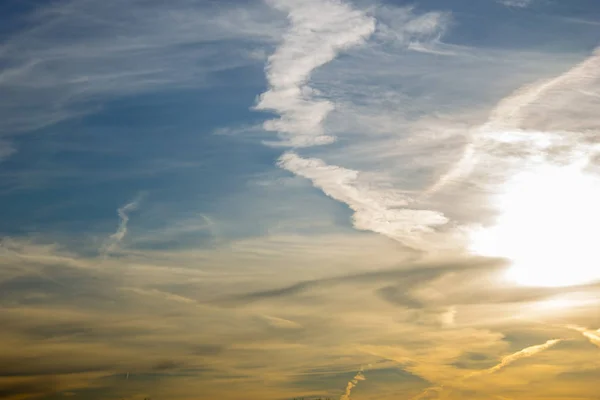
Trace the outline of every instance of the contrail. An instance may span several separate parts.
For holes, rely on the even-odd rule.
[[[323,122],[335,106],[331,101],[317,98],[318,93],[307,84],[314,70],[334,60],[340,52],[359,45],[375,31],[376,24],[374,19],[359,11],[353,9],[351,5],[338,0],[316,1],[312,0],[298,1],[267,0],[271,6],[287,13],[290,25],[282,43],[269,58],[266,68],[266,76],[268,83],[268,90],[261,94],[254,109],[273,112],[280,117],[264,122],[264,130],[277,132],[284,141],[276,145],[296,147],[308,147],[331,143],[336,139],[324,131]],[[312,17],[319,14],[319,18]]]
[[[430,387],[426,389],[422,392],[416,396],[411,399],[412,400],[427,400],[433,398],[430,396],[433,396],[438,397],[439,393],[444,389],[444,385],[439,385],[441,386]]]
[[[533,356],[554,346],[563,341],[563,339],[553,339],[541,344],[528,347],[512,354],[502,358],[501,362],[495,366],[476,374],[478,375],[484,373],[492,374],[506,367],[511,364],[520,359],[529,357]]]
[[[574,325],[567,325],[566,328],[579,332],[590,341],[590,342],[598,347],[600,347],[600,329],[598,330],[590,330],[586,328]]]
[[[553,339],[541,344],[528,347],[507,356],[503,357],[499,364],[484,370],[471,373],[458,380],[460,382],[480,376],[488,374],[493,374],[505,368],[516,361],[523,358],[531,357],[554,346],[563,341],[563,339]],[[428,388],[415,397],[411,400],[423,400],[428,399],[430,394],[437,394],[444,390],[444,385],[440,385]]]
[[[437,192],[451,182],[468,175],[477,162],[477,155],[483,141],[492,134],[509,130],[519,129],[523,118],[523,110],[538,101],[546,94],[574,84],[582,84],[587,81],[595,78],[600,70],[600,48],[593,55],[561,75],[549,80],[523,87],[501,101],[493,109],[487,122],[476,129],[471,134],[474,140],[466,146],[461,159],[424,192],[423,197],[427,197]]]
[[[137,209],[142,199],[143,195],[138,195],[135,199],[123,206],[118,208],[117,213],[119,217],[120,221],[117,229],[115,233],[111,234],[106,242],[102,247],[100,252],[104,258],[108,257],[118,246],[119,244],[124,238],[127,233],[127,224],[129,220],[129,213]]]
[[[350,400],[350,397],[352,389],[357,385],[359,381],[363,381],[367,379],[365,377],[363,374],[363,369],[361,366],[361,368],[355,376],[348,383],[345,392],[340,398],[340,400]]]

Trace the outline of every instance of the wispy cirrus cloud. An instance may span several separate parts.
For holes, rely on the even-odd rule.
[[[9,157],[16,151],[13,145],[9,142],[4,141],[0,141],[0,162]]]
[[[353,221],[356,228],[362,230],[368,230],[379,233],[415,248],[422,248],[422,234],[432,233],[432,228],[448,223],[448,219],[441,213],[427,210],[411,209],[412,199],[398,191],[381,189],[360,180],[360,172],[326,164],[322,160],[311,158],[303,158],[292,152],[287,152],[279,160],[278,165],[283,168],[295,174],[311,180],[314,186],[320,189],[327,195],[336,200],[347,204],[354,212]]]
[[[533,4],[536,0],[497,0],[498,2],[499,3],[509,7],[513,7],[522,8],[528,7]]]
[[[19,133],[33,131],[75,117],[81,117],[100,110],[104,101],[124,96],[154,92],[166,89],[201,88],[227,84],[216,76],[219,72],[251,66],[259,66],[263,61],[262,54],[276,42],[283,27],[274,10],[258,1],[240,5],[220,4],[216,7],[179,0],[167,4],[157,1],[143,2],[135,0],[127,2],[127,11],[123,13],[123,3],[112,0],[101,2],[67,0],[56,2],[37,8],[32,14],[22,17],[24,29],[12,33],[3,43],[0,54],[3,61],[0,70],[0,136],[6,140]]]
[[[348,382],[346,387],[345,392],[340,398],[340,400],[350,400],[350,396],[353,388],[357,386],[360,381],[362,381],[366,380],[365,376],[364,376],[362,368],[361,369],[349,382]]]
[[[135,199],[128,203],[117,209],[117,213],[119,217],[119,224],[115,233],[111,234],[99,252],[106,258],[117,249],[119,245],[125,237],[127,233],[127,224],[128,224],[131,212],[137,210],[144,195],[138,195]]]
[[[451,54],[450,51],[435,48],[435,44],[439,42],[450,20],[450,14],[441,12],[430,12],[419,15],[414,13],[413,8],[380,6],[372,8],[369,13],[354,9],[348,4],[340,1],[286,1],[274,0],[269,2],[274,7],[287,13],[290,24],[282,43],[269,58],[266,70],[270,89],[261,95],[255,109],[276,112],[280,118],[265,122],[264,127],[267,131],[277,132],[283,141],[276,144],[281,146],[304,147],[327,144],[335,141],[336,137],[324,131],[323,123],[330,112],[335,109],[335,103],[320,96],[320,92],[309,87],[309,80],[314,70],[332,61],[339,53],[365,43],[373,34],[376,40],[398,45],[402,48],[429,53]]]
[[[375,33],[376,39],[399,47],[418,52],[451,55],[455,53],[443,47],[441,41],[452,20],[452,15],[448,12],[432,11],[420,14],[416,13],[414,7],[404,7],[382,6],[384,5],[375,8],[373,12],[377,19],[377,29]]]
[[[322,123],[334,106],[331,102],[324,99],[318,99],[318,93],[308,86],[308,80],[313,70],[331,61],[339,52],[360,44],[375,31],[375,20],[341,1],[329,0],[320,1],[314,0],[305,1],[293,0],[289,1],[269,0],[272,6],[287,13],[290,26],[284,36],[282,43],[269,58],[266,70],[270,89],[261,95],[255,109],[277,112],[281,118],[265,122],[264,129],[279,133],[287,146],[302,147],[330,143],[335,139],[324,133]]]
[[[563,339],[551,339],[542,344],[530,346],[516,352],[503,357],[499,363],[490,368],[479,371],[473,372],[451,383],[431,387],[426,389],[421,393],[414,397],[412,400],[422,400],[435,398],[439,398],[441,393],[448,390],[452,390],[458,383],[458,386],[467,385],[470,380],[490,374],[494,374],[507,367],[517,361],[524,358],[532,357],[555,346],[560,343]]]
[[[574,325],[570,325],[566,328],[579,332],[593,344],[597,346],[598,347],[600,347],[600,330],[591,330],[580,326]]]
[[[0,391],[15,399],[27,395],[59,396],[74,392],[85,398],[94,388],[101,388],[103,396],[134,399],[147,397],[186,400],[202,396],[227,400],[278,398],[323,396],[349,398],[357,383],[362,395],[383,400],[415,397],[436,398],[445,387],[456,391],[442,398],[491,398],[509,392],[514,400],[537,398],[587,398],[596,394],[596,387],[581,387],[573,376],[582,365],[596,367],[598,358],[583,339],[572,348],[544,340],[556,334],[536,325],[532,329],[516,319],[532,303],[562,291],[523,288],[496,281],[505,261],[468,257],[449,265],[447,252],[439,264],[403,263],[414,255],[387,237],[417,248],[432,248],[436,230],[452,229],[451,214],[437,210],[439,205],[422,201],[423,176],[446,162],[446,154],[462,146],[447,139],[479,126],[480,110],[462,110],[505,95],[511,85],[501,84],[503,73],[528,65],[539,74],[547,63],[540,55],[476,53],[472,60],[436,56],[455,49],[441,41],[450,15],[435,12],[421,16],[392,7],[361,12],[344,2],[326,2],[341,13],[320,14],[316,1],[274,1],[275,9],[257,6],[260,16],[243,7],[216,20],[230,28],[208,35],[219,43],[241,29],[257,42],[289,46],[271,65],[286,83],[270,89],[298,87],[299,97],[281,95],[281,105],[282,145],[305,148],[281,155],[277,165],[296,177],[261,182],[259,206],[244,195],[236,194],[250,222],[238,218],[231,201],[223,207],[236,235],[244,236],[266,207],[275,210],[270,217],[288,226],[265,229],[264,235],[231,238],[212,209],[193,214],[176,206],[179,223],[156,211],[158,225],[130,241],[128,227],[140,202],[137,198],[117,209],[118,226],[107,242],[107,257],[67,254],[52,246],[19,245],[7,239],[0,258],[0,325],[8,328],[0,334],[0,373]],[[176,68],[146,57],[146,48],[174,57],[163,24],[146,33],[156,41],[137,48],[127,29],[140,29],[138,18],[156,12],[139,7],[137,15],[123,15],[126,39],[121,49],[137,51],[140,61],[166,69],[144,82],[137,74],[108,76],[123,88],[100,89],[102,79],[72,82],[77,90],[120,95],[151,89],[160,79],[162,87],[202,85],[194,74],[176,77]],[[306,198],[295,193],[321,192],[352,209],[355,228],[380,234],[363,234],[325,219]],[[187,12],[164,15],[174,33],[189,29],[190,40],[180,37],[175,42],[190,50],[206,21],[186,3],[174,2]],[[540,120],[530,110],[547,107],[550,91],[517,109],[509,107],[498,124],[512,130]],[[295,15],[289,34],[330,52],[315,60],[309,50],[290,57],[294,37],[278,41],[284,31],[283,14]],[[357,23],[376,17],[374,33],[360,40],[345,22],[349,12]],[[163,244],[208,235],[224,237],[204,247],[189,243],[176,249]],[[77,7],[91,7],[91,1],[59,9],[84,21],[90,16]],[[444,204],[451,212],[463,204],[472,207],[467,194]],[[364,373],[347,372],[373,361],[376,366],[363,386]],[[548,393],[560,379],[572,388],[564,396]],[[204,59],[194,50],[180,60],[183,68]],[[481,374],[458,388],[451,386],[473,370]],[[594,318],[597,307],[577,311],[577,319]],[[542,356],[544,364],[517,362],[551,349]],[[461,88],[448,97],[438,96],[440,87]],[[559,114],[547,113],[552,123],[567,123]],[[341,138],[335,145],[315,147],[336,137]],[[280,191],[270,193],[267,185],[281,185]],[[122,22],[109,20],[110,31]],[[267,197],[283,207],[276,211]],[[308,6],[319,12],[297,11]],[[469,174],[458,175],[469,185]],[[262,31],[275,26],[273,36]],[[286,82],[285,71],[296,72]],[[588,340],[597,333],[585,329]],[[498,92],[485,91],[496,83]],[[260,49],[250,57],[262,58]],[[321,18],[340,22],[328,25]]]
[[[416,15],[411,8],[375,7],[372,12],[377,17],[377,21],[366,12],[354,9],[348,4],[338,1],[316,1],[271,1],[272,6],[287,12],[290,25],[282,43],[270,57],[266,69],[270,89],[261,95],[255,109],[273,111],[281,117],[265,122],[264,129],[278,133],[282,140],[278,146],[307,147],[332,143],[337,138],[324,130],[324,121],[335,108],[335,102],[319,97],[319,93],[308,85],[312,71],[332,61],[338,53],[364,43],[374,33],[377,40],[401,45],[405,51],[412,46],[425,51],[424,44],[439,41],[449,19],[449,14],[434,12]],[[447,220],[442,214],[426,210],[405,209],[413,201],[406,196],[388,191],[379,191],[356,182],[360,172],[333,165],[327,165],[324,161],[315,158],[305,159],[294,153],[286,153],[277,161],[280,167],[312,181],[314,186],[321,189],[329,196],[348,205],[354,212],[354,226],[359,229],[378,232],[414,247],[419,247],[419,232],[432,232],[432,227],[445,224]]]
[[[490,374],[495,373],[507,367],[511,364],[523,358],[531,357],[541,352],[549,349],[555,346],[560,343],[563,339],[551,339],[542,344],[528,347],[506,356],[502,358],[501,362],[494,366],[484,371],[483,373],[488,373]],[[477,375],[473,375],[468,377],[470,378]]]
[[[427,191],[432,193],[441,189],[448,183],[463,179],[470,173],[481,158],[492,155],[498,160],[498,156],[503,157],[505,162],[511,159],[510,151],[530,152],[535,149],[535,154],[550,155],[553,149],[560,149],[563,153],[593,142],[590,137],[596,134],[599,121],[593,110],[598,104],[593,90],[600,88],[600,51],[596,50],[594,54],[562,74],[540,82],[526,85],[500,101],[491,112],[488,121],[473,131],[471,142],[466,148],[461,159]],[[547,113],[554,111],[551,121],[546,118]],[[594,147],[587,146],[587,151],[594,153]],[[509,144],[518,143],[519,151]],[[573,100],[565,104],[565,97]],[[485,175],[495,171],[484,170]],[[575,113],[579,114],[579,118],[572,118]]]

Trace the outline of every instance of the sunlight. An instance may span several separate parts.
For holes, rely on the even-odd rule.
[[[495,203],[500,213],[495,225],[491,227],[477,230],[471,237],[471,251],[486,256],[505,257],[512,261],[508,274],[508,278],[519,284],[533,286],[570,286],[593,281],[600,278],[600,247],[597,239],[600,226],[600,181],[597,177],[584,173],[580,165],[560,166],[553,166],[545,164],[518,174],[506,184],[506,190],[498,196]]]

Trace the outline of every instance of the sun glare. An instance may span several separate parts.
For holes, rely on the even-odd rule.
[[[507,258],[512,261],[508,274],[508,278],[522,285],[555,287],[576,285],[600,279],[600,244],[598,240],[600,227],[600,179],[584,172],[580,166],[551,166],[546,164],[518,174],[508,182],[503,193],[496,198],[495,204],[500,213],[493,227],[476,230],[471,238],[471,251],[482,255]]]

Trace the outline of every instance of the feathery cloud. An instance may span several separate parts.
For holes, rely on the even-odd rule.
[[[281,117],[265,122],[264,127],[267,131],[278,132],[286,145],[301,147],[331,143],[335,139],[323,131],[322,123],[334,106],[329,100],[315,98],[320,94],[310,87],[307,82],[313,70],[333,60],[339,52],[360,44],[375,31],[374,19],[338,0],[268,0],[272,6],[287,13],[290,27],[281,44],[269,58],[266,70],[270,89],[261,95],[255,109],[277,112]]]
[[[532,111],[536,106],[544,110],[544,101],[547,97],[561,93],[575,92],[581,93],[575,89],[597,84],[600,77],[600,50],[596,50],[594,54],[566,72],[551,79],[524,86],[499,102],[491,112],[487,122],[473,130],[471,134],[472,138],[459,161],[436,181],[425,193],[430,195],[442,189],[449,183],[463,179],[470,174],[480,159],[500,150],[503,143],[519,142],[522,147],[538,146],[537,151],[547,151],[551,142],[559,142],[563,145],[574,146],[573,141],[598,132],[594,129],[581,129],[576,133],[547,130],[540,132],[539,127],[542,123]],[[589,122],[589,118],[594,118],[595,113],[591,108],[585,119],[590,126],[598,125]],[[532,120],[528,123],[531,127],[527,127],[528,118]],[[547,119],[547,109],[543,118]],[[559,115],[554,120],[561,119]]]
[[[448,220],[444,215],[436,211],[413,209],[408,208],[413,200],[398,191],[381,189],[360,181],[360,172],[326,164],[322,160],[313,158],[303,158],[292,152],[288,152],[281,156],[278,162],[279,166],[299,176],[309,179],[315,187],[319,188],[328,196],[349,206],[354,211],[353,220],[356,229],[373,231],[399,241],[410,247],[421,248],[422,244],[422,235],[433,232],[433,228],[446,224]]]
[[[524,8],[529,6],[535,2],[535,0],[498,0],[498,2],[506,6],[511,7]]]
[[[598,347],[600,347],[600,329],[598,330],[592,330],[582,327],[574,325],[570,325],[566,328],[579,332],[593,344],[597,346]]]
[[[541,344],[528,347],[509,355],[502,358],[500,362],[496,365],[488,369],[481,372],[477,372],[467,376],[469,378],[483,374],[492,374],[497,372],[515,362],[523,358],[531,357],[541,352],[549,349],[561,342],[562,342],[562,339],[553,339]]]
[[[405,7],[383,6],[376,7],[374,13],[377,19],[377,29],[375,33],[375,37],[380,40],[385,42],[399,45],[409,50],[426,53],[450,55],[454,53],[439,48],[442,37],[446,31],[451,20],[451,14],[447,12],[432,11],[421,14],[416,14],[413,7]]]
[[[6,37],[0,49],[0,139],[10,140],[13,135],[38,129],[75,117],[96,112],[107,99],[165,89],[201,87],[218,84],[218,80],[208,78],[218,72],[232,68],[261,64],[262,60],[257,56],[278,39],[283,26],[273,10],[260,2],[230,5],[224,3],[215,8],[210,4],[176,0],[168,2],[131,0],[126,3],[127,12],[123,12],[124,3],[116,0],[98,2],[66,0],[40,4],[28,15],[22,29]],[[0,143],[0,158],[8,156],[11,148]]]
[[[562,339],[553,339],[541,344],[528,347],[516,352],[502,358],[500,362],[494,366],[484,370],[473,372],[459,379],[458,382],[463,383],[471,379],[488,374],[493,374],[507,367],[513,363],[521,359],[531,357],[556,345],[562,341]],[[413,400],[422,400],[438,398],[443,391],[450,389],[453,385],[451,384],[434,386],[427,388],[412,399]]]
[[[125,237],[127,233],[127,226],[129,219],[129,213],[133,211],[137,210],[142,199],[141,194],[132,201],[117,209],[117,213],[120,221],[116,232],[110,235],[106,242],[101,249],[101,253],[105,258],[107,257],[118,248],[119,244]]]
[[[0,140],[0,162],[7,158],[9,158],[12,154],[16,152],[16,150],[14,147],[11,143],[6,141]]]
[[[360,382],[358,381],[362,381],[366,380],[366,379],[363,373],[363,369],[361,368],[359,372],[348,382],[346,387],[345,392],[340,398],[340,400],[350,400],[350,396],[353,388]]]

